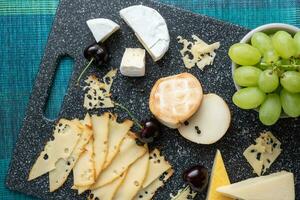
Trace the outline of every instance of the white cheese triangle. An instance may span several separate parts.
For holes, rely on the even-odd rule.
[[[108,135],[109,113],[105,113],[101,116],[92,115],[92,121],[94,141],[93,146],[94,155],[95,173],[95,177],[97,178],[102,170],[103,168],[104,163],[106,159],[108,148]]]
[[[91,19],[86,22],[96,41],[97,42],[103,42],[121,27],[110,19],[101,18],[97,18],[95,19]]]
[[[112,200],[115,193],[123,181],[126,175],[126,170],[123,174],[112,182],[106,185],[91,191],[91,193],[88,199],[93,200],[97,200],[95,199],[102,200]]]
[[[140,158],[131,165],[128,170],[127,173],[126,177],[114,196],[113,200],[129,200],[133,199],[142,186],[142,184],[146,176],[148,170],[149,158],[149,153],[147,152]]]
[[[157,61],[162,58],[169,48],[170,38],[168,30],[167,25],[164,19],[157,11],[152,8],[146,6],[140,5],[135,5],[123,9],[120,11],[120,15],[124,20],[134,31],[137,37],[151,56],[154,61]]]
[[[294,178],[293,173],[282,171],[280,172],[276,173],[270,175],[257,177],[256,178],[252,178],[236,183],[230,185],[217,188],[217,191],[229,197],[237,199],[252,200],[295,200],[295,193]]]
[[[111,182],[121,175],[121,174],[127,170],[129,166],[133,163],[139,158],[145,154],[147,150],[144,146],[140,146],[136,144],[135,138],[131,135],[127,135],[124,139],[121,144],[119,153],[116,156],[108,167],[102,171],[95,183],[92,187],[92,189],[98,188],[107,184]]]
[[[110,116],[109,125],[108,144],[108,151],[105,162],[103,168],[104,169],[109,165],[118,152],[122,141],[126,135],[129,131],[133,124],[133,122],[129,120],[125,120],[124,122],[120,123],[117,122],[117,117],[111,114]]]
[[[145,188],[149,185],[156,179],[162,175],[163,173],[171,168],[171,166],[161,154],[161,153],[158,149],[154,149],[150,154],[149,159],[149,169],[146,177],[143,183],[143,186],[141,187]]]
[[[63,185],[67,178],[77,161],[79,157],[82,153],[84,150],[84,148],[88,142],[92,135],[92,130],[87,126],[85,124],[78,142],[74,148],[70,156],[66,159],[61,158],[57,161],[55,165],[55,169],[49,172],[49,184],[50,192],[54,191]],[[78,122],[78,126],[80,126],[81,125],[79,121]]]
[[[61,119],[55,129],[53,135],[54,139],[49,141],[44,148],[44,149],[40,154],[33,166],[29,174],[28,180],[32,180],[54,169],[55,169],[55,164],[60,158],[65,160],[69,157],[77,143],[81,135],[82,131],[77,125],[74,121],[70,121],[65,119]]]
[[[173,175],[174,171],[173,169],[170,169],[168,170],[162,174],[149,185],[145,188],[141,189],[138,193],[133,199],[134,200],[151,200],[152,198],[160,187],[164,186],[165,182]]]

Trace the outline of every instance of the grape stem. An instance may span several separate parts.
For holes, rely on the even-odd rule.
[[[77,85],[78,85],[81,78],[85,72],[90,66],[94,60],[94,58],[92,58],[89,62],[81,73],[78,79],[77,80]]]
[[[121,108],[121,109],[125,110],[135,123],[140,129],[143,129],[143,127],[133,115],[126,107],[120,104],[115,102],[114,105]]]
[[[283,70],[300,70],[300,65],[295,64],[285,65],[277,64],[273,64],[261,63],[260,65],[264,67],[270,67],[277,68]]]

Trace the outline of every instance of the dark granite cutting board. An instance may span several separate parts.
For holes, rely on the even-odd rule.
[[[58,118],[82,118],[86,111],[83,107],[83,91],[75,85],[75,81],[86,63],[87,63],[82,54],[83,49],[94,41],[93,37],[85,23],[88,19],[100,17],[109,18],[121,25],[121,29],[110,38],[107,42],[111,55],[110,63],[100,70],[93,67],[87,73],[101,77],[112,67],[118,68],[124,51],[126,47],[142,47],[131,30],[119,16],[119,10],[131,5],[142,4],[152,7],[160,12],[167,22],[171,38],[170,48],[162,60],[157,63],[153,63],[148,55],[147,62],[146,76],[142,78],[133,78],[123,77],[119,72],[112,87],[113,99],[123,104],[130,109],[139,120],[150,117],[148,106],[149,93],[154,83],[158,78],[188,71],[196,76],[201,80],[205,93],[217,93],[227,101],[232,112],[232,124],[225,137],[215,144],[211,145],[198,145],[188,141],[181,137],[178,132],[164,127],[159,140],[150,146],[159,147],[174,167],[176,173],[157,194],[154,199],[167,200],[171,192],[175,192],[183,186],[181,175],[183,170],[194,164],[199,163],[211,168],[216,149],[221,150],[231,181],[234,182],[254,176],[242,153],[263,130],[270,130],[282,143],[283,152],[268,172],[275,172],[282,169],[294,172],[297,183],[300,181],[300,120],[296,119],[282,119],[275,126],[265,127],[260,124],[256,111],[244,111],[239,109],[232,104],[231,97],[235,91],[234,85],[231,77],[230,60],[226,53],[230,45],[240,40],[248,31],[247,29],[200,15],[193,14],[189,12],[147,0],[143,1],[133,0],[126,1],[122,0],[62,0],[58,9],[36,80],[18,141],[15,147],[6,182],[7,187],[13,190],[44,199],[84,199],[84,195],[78,196],[75,191],[70,189],[72,182],[71,174],[64,186],[54,193],[48,193],[48,176],[45,175],[27,183],[28,173],[34,162],[46,143],[50,138],[55,122],[47,119],[43,116],[43,112],[54,76],[57,63],[61,56],[68,55],[75,59],[75,64],[68,88],[60,113]],[[219,49],[213,66],[208,66],[203,72],[196,67],[189,71],[179,66],[183,66],[176,38],[179,35],[191,39],[191,34],[195,34],[205,41],[210,43],[220,41],[221,45]],[[118,109],[109,109],[117,114],[123,119],[128,117],[124,112]],[[98,109],[89,113],[101,113],[108,110]],[[205,194],[197,195],[196,199],[205,199]],[[299,195],[300,185],[296,184],[296,190]]]

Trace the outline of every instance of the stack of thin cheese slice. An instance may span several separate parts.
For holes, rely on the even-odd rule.
[[[151,199],[159,188],[164,185],[165,181],[172,176],[173,171],[170,165],[161,154],[159,150],[155,149],[149,153],[147,145],[137,145],[135,134],[130,131],[133,122],[129,120],[119,123],[116,117],[110,113],[105,113],[100,116],[92,115],[91,117],[87,114],[84,120],[80,121],[78,119],[70,120],[64,119],[60,120],[54,131],[54,140],[49,141],[46,145],[43,152],[39,156],[32,168],[29,175],[29,181],[49,172],[49,177],[50,191],[53,192],[63,185],[72,169],[73,171],[73,184],[72,189],[78,190],[78,195],[90,189],[89,199],[93,199],[110,200],[110,199],[123,200],[140,199],[138,200]]]

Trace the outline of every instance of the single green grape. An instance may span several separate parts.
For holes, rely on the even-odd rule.
[[[230,48],[228,53],[230,58],[236,63],[240,65],[248,65],[250,66],[259,63],[260,59],[261,59],[261,55],[258,49],[255,48],[248,44],[242,43],[237,43],[233,45]]]
[[[258,81],[258,85],[261,90],[266,93],[269,93],[275,91],[279,84],[279,79],[277,73],[270,69],[266,69],[268,70],[264,70],[260,75]]]
[[[273,94],[268,94],[266,97],[266,99],[261,105],[259,109],[259,118],[261,122],[265,125],[269,126],[275,124],[278,120],[280,118],[281,112],[281,103],[279,95],[276,93],[271,93]]]
[[[251,66],[244,66],[240,67],[237,67],[239,68],[235,69],[233,76],[235,82],[239,85],[244,87],[251,86],[256,86],[258,82],[258,79],[261,72],[262,74],[262,70],[259,69],[259,68]]]
[[[270,64],[275,63],[279,60],[279,56],[275,50],[273,48],[272,50],[266,51],[263,55],[263,59],[262,59],[264,63]]]
[[[234,104],[239,107],[243,109],[252,109],[256,108],[261,105],[264,101],[266,96],[267,95],[263,92],[257,87],[249,87],[238,90],[233,96],[232,99]]]
[[[292,117],[296,117],[300,116],[300,93],[291,93],[284,89],[282,89],[280,94],[281,104],[284,111],[288,116]]]
[[[287,59],[295,55],[296,53],[296,45],[291,35],[288,33],[284,31],[277,31],[272,38],[272,43],[274,48],[279,55],[283,58]]]
[[[255,32],[251,38],[251,43],[253,47],[257,48],[260,52],[262,54],[263,54],[268,51],[273,50],[273,47],[271,39],[268,35],[262,32]]]
[[[294,36],[294,40],[297,50],[295,55],[296,57],[300,57],[300,32],[297,32]]]
[[[287,71],[283,73],[280,79],[280,82],[283,88],[284,88],[288,91],[292,93],[299,93],[300,91],[300,72],[294,71]]]

